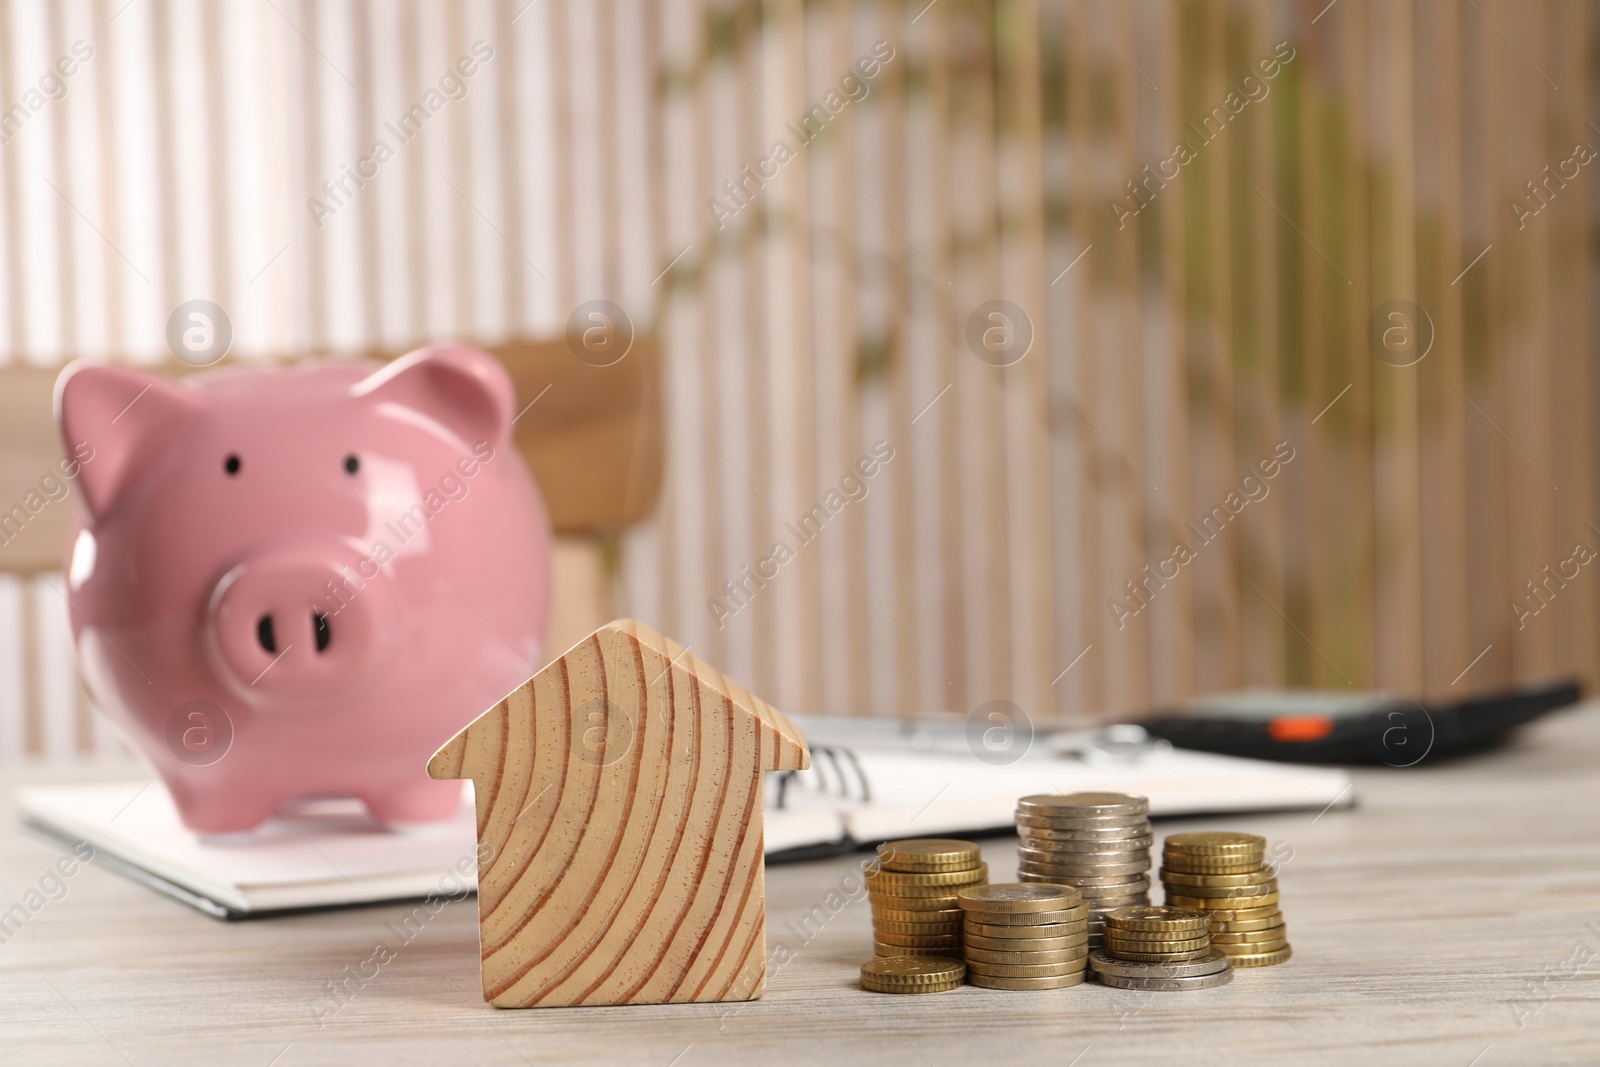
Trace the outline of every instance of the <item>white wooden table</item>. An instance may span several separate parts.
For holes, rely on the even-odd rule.
[[[872,996],[855,988],[856,969],[871,952],[867,904],[858,899],[829,912],[828,899],[860,857],[769,868],[769,948],[784,939],[796,955],[771,975],[766,999],[751,1004],[509,1012],[489,1009],[478,998],[476,905],[451,903],[406,942],[389,923],[412,909],[398,905],[231,924],[218,923],[89,863],[0,950],[0,1062],[22,1064],[493,1064],[593,1061],[684,1067],[700,1063],[1139,1064],[1490,1065],[1600,1062],[1600,706],[1590,705],[1526,729],[1510,748],[1450,764],[1357,773],[1360,805],[1352,811],[1158,822],[1157,832],[1223,827],[1263,833],[1283,852],[1282,892],[1295,958],[1284,966],[1239,972],[1231,985],[1211,991],[1143,995],[1090,984],[1062,991],[1011,993],[971,988],[928,997]],[[19,827],[13,794],[16,783],[129,773],[127,768],[42,767],[0,774],[0,911],[35,889],[64,849]],[[1015,840],[987,839],[984,851],[996,881],[1013,872]],[[331,1013],[327,985],[365,968],[357,992]],[[364,966],[380,943],[395,950],[387,963]],[[795,935],[809,913],[812,934]]]

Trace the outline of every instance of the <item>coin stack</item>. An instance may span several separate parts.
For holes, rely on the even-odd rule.
[[[878,862],[866,872],[866,882],[872,911],[876,956],[947,956],[959,959],[962,954],[962,911],[956,900],[959,890],[987,882],[987,866],[981,862],[979,848],[975,843],[946,839],[908,839],[880,844]]]
[[[1032,883],[1017,883],[974,887],[963,890],[958,898],[965,917],[963,937],[967,981],[973,985],[1008,990],[1057,989],[1082,983],[1088,949],[1087,910],[1080,893],[1073,887]]]
[[[963,984],[965,966],[960,960],[934,956],[895,955],[875,958],[862,965],[860,983],[864,990],[886,993],[909,994],[942,992],[958,988]]]
[[[1256,835],[1230,832],[1202,832],[1171,835],[1165,839],[1161,875],[1168,905],[1206,910],[1210,916],[1211,943],[1229,957],[1233,967],[1265,966],[1285,962],[1292,955],[1280,906],[1276,870],[1264,862],[1266,839]]]
[[[1121,988],[1148,990],[1178,990],[1211,988],[1229,982],[1232,976],[1228,955],[1212,947],[1208,930],[1209,916],[1205,911],[1168,907],[1139,906],[1117,909],[1106,915],[1105,946],[1089,955],[1089,965],[1103,984]]]
[[[1104,930],[1104,914],[1115,908],[1148,904],[1151,834],[1146,797],[1112,793],[1079,793],[1064,795],[1036,795],[1021,798],[1015,816],[1019,838],[1019,880],[1070,885],[1079,889],[1088,907],[1090,940],[1097,945]]]

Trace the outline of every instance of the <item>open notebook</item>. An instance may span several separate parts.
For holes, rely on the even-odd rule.
[[[769,858],[814,854],[825,841],[859,846],[897,837],[971,834],[1013,827],[1016,800],[1023,795],[1096,791],[1124,792],[1148,796],[1152,817],[1342,806],[1354,803],[1351,779],[1342,769],[1290,765],[1174,749],[1168,742],[1150,740],[1138,726],[1119,726],[1039,737],[1013,762],[987,762],[973,754],[985,749],[964,724],[907,726],[892,721],[792,716],[806,733],[812,752],[812,769],[769,776],[765,843]]]
[[[765,832],[769,859],[800,858],[902,836],[974,833],[1009,828],[1019,795],[1108,789],[1147,795],[1153,816],[1298,808],[1319,809],[1353,802],[1349,777],[1341,770],[1300,767],[1174,750],[1163,742],[1149,743],[1135,727],[1042,739],[1018,761],[996,766],[974,757],[959,730],[923,728],[913,732],[868,721],[796,717],[812,744],[812,770],[768,775]],[[221,919],[460,893],[475,882],[475,826],[470,794],[452,821],[401,835],[375,827],[354,802],[325,801],[266,824],[242,844],[201,841],[183,828],[161,783],[136,782],[21,788],[20,803],[29,824],[72,845],[84,840],[95,848],[98,862]]]

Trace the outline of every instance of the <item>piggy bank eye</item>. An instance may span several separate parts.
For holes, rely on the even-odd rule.
[[[360,468],[360,463],[358,457],[353,454],[349,454],[344,461],[344,468],[346,472],[352,475],[356,474]]]
[[[224,464],[224,468],[228,475],[232,476],[237,474],[241,468],[241,460],[237,454],[231,454],[227,456]]]

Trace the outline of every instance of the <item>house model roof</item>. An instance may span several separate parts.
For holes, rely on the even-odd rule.
[[[751,999],[763,991],[765,966],[761,772],[807,767],[810,759],[803,735],[785,715],[659,632],[631,619],[601,627],[478,718],[434,755],[427,768],[434,779],[471,778],[476,786],[479,847],[479,911],[485,999],[501,1006],[647,1003]]]

